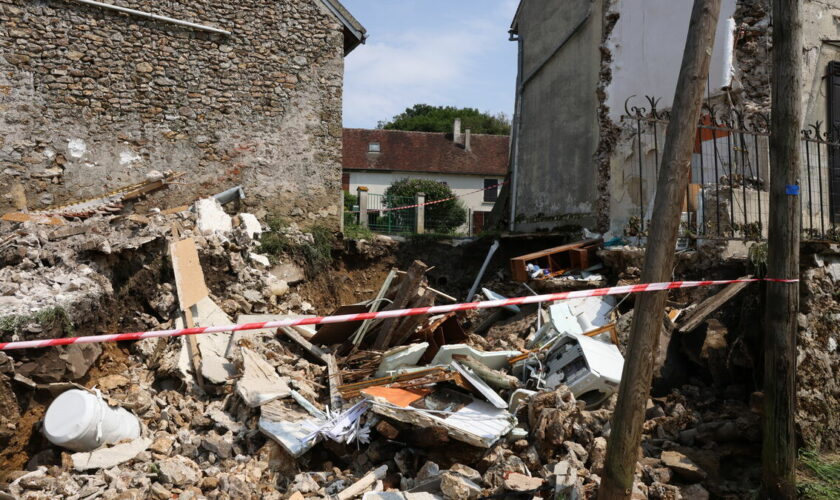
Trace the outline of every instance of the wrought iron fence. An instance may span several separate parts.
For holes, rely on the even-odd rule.
[[[704,106],[696,131],[695,148],[692,157],[690,182],[683,205],[681,235],[715,239],[757,240],[766,239],[769,207],[769,118],[759,113],[748,114],[736,109]],[[800,192],[803,237],[810,239],[837,239],[840,205],[840,129],[824,133],[819,122],[802,131],[802,165]],[[631,126],[627,129],[633,144],[632,167],[638,175],[637,193],[632,193],[638,200],[637,215],[631,218],[627,233],[634,235],[645,235],[651,218],[662,147],[670,116],[669,112],[656,109],[658,100],[647,96],[647,106],[629,106],[629,98],[622,120]]]
[[[398,210],[381,210],[405,206],[415,205],[414,197],[404,197],[372,194],[368,194],[368,226],[375,232],[386,234],[408,234],[416,232],[416,209],[412,207]]]

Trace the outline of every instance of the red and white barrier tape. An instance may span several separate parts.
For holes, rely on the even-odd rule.
[[[316,317],[231,325],[113,334],[0,343],[0,351],[5,350],[59,346],[76,344],[110,342],[211,333],[230,332],[303,325],[339,323],[379,318],[391,318],[427,314],[431,315],[451,312],[500,307],[579,298],[634,293],[730,284],[734,283],[766,281],[792,283],[799,280],[768,279],[748,279],[705,281],[681,281],[643,284],[584,290],[496,300],[385,311],[322,317]]]
[[[368,209],[367,212],[383,212],[401,210],[436,204],[484,191],[500,187],[508,183],[510,181],[505,181],[495,185],[451,197],[438,200],[429,201],[424,203],[391,208],[372,209]],[[348,211],[343,213],[357,214],[362,211]]]

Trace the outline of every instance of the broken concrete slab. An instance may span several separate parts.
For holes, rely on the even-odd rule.
[[[230,338],[228,333],[212,333],[195,336],[201,355],[201,371],[205,380],[215,384],[222,384],[237,374],[236,370],[233,364],[224,357]],[[217,304],[208,297],[203,297],[193,307],[193,317],[196,327],[217,326],[231,325],[232,321]],[[189,369],[191,365],[186,344],[186,338],[181,336],[182,348],[179,363],[180,370],[185,379],[193,379]],[[179,317],[175,320],[176,328],[184,328],[183,318]]]
[[[482,488],[474,482],[456,473],[446,471],[441,476],[441,490],[447,498],[452,498],[472,500],[481,496],[482,492]]]
[[[243,374],[236,384],[236,392],[248,406],[254,408],[274,400],[290,396],[289,378],[279,376],[275,368],[262,357],[250,349],[242,347],[241,351],[243,359]]]
[[[252,252],[249,252],[249,259],[253,262],[258,264],[266,268],[270,266],[270,261],[268,257],[264,255]]]
[[[247,235],[253,240],[258,240],[263,232],[261,224],[255,215],[248,213],[240,213],[238,216],[241,223],[241,226]]]
[[[221,205],[217,200],[210,198],[204,198],[195,202],[195,210],[197,217],[196,223],[198,230],[204,234],[212,234],[223,235],[232,231],[232,219],[224,210]]]
[[[284,262],[276,265],[269,271],[272,275],[279,279],[284,281],[290,285],[294,285],[306,280],[306,274],[303,268],[293,262]]]
[[[140,437],[129,442],[118,444],[112,447],[102,448],[89,452],[72,453],[71,458],[74,469],[80,472],[93,469],[110,468],[135,458],[139,454],[147,449],[151,445],[152,441],[149,437]]]

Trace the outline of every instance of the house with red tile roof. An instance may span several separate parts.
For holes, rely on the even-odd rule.
[[[493,208],[500,188],[483,189],[503,183],[508,170],[510,136],[472,134],[469,129],[462,132],[460,120],[456,120],[451,133],[439,133],[373,129],[343,129],[343,166],[342,189],[355,195],[359,187],[367,187],[369,194],[380,195],[395,181],[406,178],[415,179],[431,179],[446,183],[459,198],[468,211],[468,223],[460,229],[464,233],[475,234],[483,228],[485,218]]]

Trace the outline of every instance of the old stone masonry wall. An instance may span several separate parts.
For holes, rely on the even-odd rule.
[[[23,207],[24,197],[30,209],[101,194],[110,189],[142,180],[150,169],[188,172],[178,184],[154,196],[155,206],[175,206],[243,183],[248,202],[298,217],[338,224],[341,157],[341,100],[343,69],[343,37],[341,24],[316,0],[114,0],[118,5],[231,31],[228,37],[64,0],[0,0],[0,212]]]

